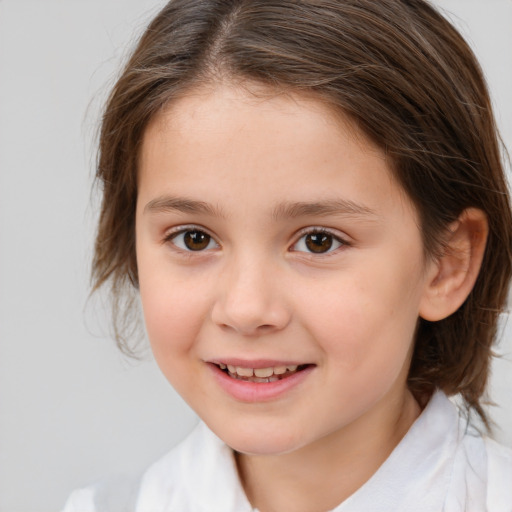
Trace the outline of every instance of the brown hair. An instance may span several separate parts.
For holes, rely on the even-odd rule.
[[[246,79],[276,87],[312,93],[355,121],[359,128],[390,156],[393,173],[419,211],[426,254],[434,257],[442,249],[441,234],[467,207],[476,207],[487,213],[490,230],[483,264],[475,287],[460,310],[440,322],[419,321],[408,385],[417,397],[427,397],[438,387],[450,395],[460,393],[469,408],[475,410],[488,425],[481,401],[486,388],[498,317],[504,306],[511,274],[512,248],[512,219],[509,198],[500,156],[500,146],[485,81],[473,53],[455,28],[424,0],[173,0],[152,20],[114,88],[106,106],[101,130],[97,176],[102,186],[103,198],[93,265],[94,290],[110,282],[116,328],[115,337],[122,351],[131,352],[122,330],[133,317],[120,300],[138,284],[134,234],[136,195],[137,156],[144,131],[151,117],[166,104],[196,86],[222,79]]]

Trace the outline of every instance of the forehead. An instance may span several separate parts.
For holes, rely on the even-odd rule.
[[[280,130],[286,129],[290,136],[294,134],[310,135],[342,129],[345,136],[350,135],[351,140],[359,145],[361,150],[380,153],[379,148],[369,140],[349,118],[327,101],[312,92],[298,92],[273,88],[253,82],[239,82],[226,84],[221,83],[201,86],[188,91],[169,103],[151,119],[145,133],[145,139],[155,137],[158,131],[165,137],[174,132],[176,136],[194,133],[205,142],[209,131],[221,136],[234,127],[252,135],[267,132],[278,125]]]
[[[152,120],[145,133],[139,163],[139,195],[158,197],[164,194],[187,195],[192,189],[196,194],[226,203],[227,199],[242,198],[250,204],[275,208],[275,202],[320,200],[337,200],[340,196],[349,195],[344,199],[364,201],[365,197],[380,194],[385,202],[401,202],[404,198],[401,189],[395,181],[384,153],[364,136],[352,122],[322,101],[309,95],[282,93],[260,87],[213,86],[196,90],[171,103]],[[382,196],[384,189],[388,196]]]

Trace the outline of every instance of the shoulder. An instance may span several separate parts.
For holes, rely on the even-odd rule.
[[[140,481],[140,476],[126,476],[116,475],[116,476],[106,479],[100,481],[87,487],[73,491],[67,501],[62,512],[134,512]]]
[[[487,480],[488,484],[487,495],[487,507],[490,512],[512,511],[512,450],[497,443],[491,439],[485,438],[484,440],[487,457]]]
[[[94,501],[94,497],[95,491],[94,486],[90,486],[90,487],[74,490],[68,498],[62,512],[96,512]]]
[[[74,490],[68,498],[62,512],[133,512],[138,509],[137,505],[140,501],[140,496],[142,492],[150,495],[163,496],[172,491],[172,487],[181,487],[182,468],[183,464],[187,459],[196,440],[201,438],[201,428],[196,428],[180,443],[139,475],[117,475],[101,480],[81,489]]]
[[[244,512],[252,510],[239,482],[233,451],[210,430],[204,423],[200,423],[188,437],[177,447],[155,463],[146,471],[141,483],[138,504],[141,510],[162,510],[162,504],[165,499],[165,510],[175,512],[222,512],[231,511]]]
[[[451,490],[453,496],[457,496],[459,501],[464,501],[469,510],[485,510],[489,512],[512,512],[512,450],[499,444],[493,440],[476,432],[467,429],[465,424],[461,420],[460,431],[461,435],[454,461]]]
[[[468,422],[466,417],[444,393],[438,391],[432,398],[425,410],[407,435],[401,454],[406,460],[414,460],[414,466],[419,465],[418,452],[428,470],[420,476],[421,484],[430,487],[429,495],[431,499],[434,488],[441,501],[435,510],[446,512],[471,512],[475,511],[498,512],[512,512],[512,451],[484,436]],[[411,456],[410,452],[416,454],[413,459],[406,458]]]
[[[234,510],[242,512],[251,510],[239,483],[233,452],[201,422],[181,443],[150,466],[137,481],[122,479],[108,482],[73,492],[62,512],[145,512],[149,510],[157,512],[163,511],[182,512],[224,512]]]

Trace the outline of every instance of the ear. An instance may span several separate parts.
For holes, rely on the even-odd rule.
[[[456,311],[464,302],[473,288],[479,273],[485,250],[488,232],[488,223],[486,215],[483,211],[475,208],[470,208],[463,211],[457,220],[448,227],[443,254],[436,260],[431,262],[427,270],[427,278],[425,291],[421,301],[419,314],[421,318],[430,321],[436,321],[444,319]]]

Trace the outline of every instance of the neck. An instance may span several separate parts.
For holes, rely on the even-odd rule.
[[[237,463],[242,485],[251,504],[261,512],[279,512],[283,510],[294,510],[294,512],[323,512],[333,509],[361,487],[377,470],[387,458],[406,433],[419,414],[420,409],[410,392],[406,391],[399,400],[384,401],[384,405],[373,409],[361,417],[355,422],[293,452],[277,455],[259,455],[237,454]]]

